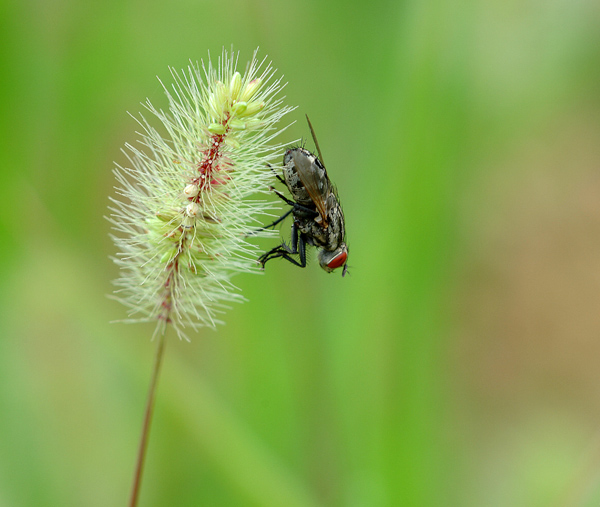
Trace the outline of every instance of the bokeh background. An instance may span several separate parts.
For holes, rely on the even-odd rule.
[[[168,66],[179,68],[233,45],[245,62],[258,45],[285,77],[288,103],[298,105],[288,140],[309,136],[303,114],[311,116],[331,176],[337,184],[345,208],[352,276],[326,275],[314,261],[305,271],[274,261],[264,275],[235,278],[249,302],[231,309],[222,328],[193,335],[191,344],[169,337],[139,506],[600,506],[600,4],[593,0],[322,1],[126,1],[26,0],[0,3],[0,506],[105,506],[127,504],[153,353],[152,326],[108,324],[125,316],[125,309],[106,297],[117,274],[105,214],[113,185],[112,164],[126,162],[119,148],[137,138],[135,123],[125,111],[137,112],[147,96],[157,105],[165,103],[156,75],[168,81]]]

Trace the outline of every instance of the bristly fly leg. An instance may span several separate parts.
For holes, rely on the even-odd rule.
[[[273,168],[270,164],[267,164],[270,169],[274,174],[277,179],[284,185],[287,186],[287,185],[285,181]]]
[[[300,233],[295,222],[292,226],[292,241],[291,248],[284,243],[263,254],[258,260],[264,268],[266,262],[272,259],[280,257],[287,260],[293,264],[302,268],[306,267],[306,242],[304,233]],[[299,262],[290,255],[299,255],[300,261]]]
[[[272,187],[268,187],[272,190],[278,195],[284,199],[284,201],[293,207],[290,209],[277,219],[270,224],[262,227],[256,230],[249,234],[250,235],[256,234],[256,233],[275,226],[284,220],[294,211],[294,207],[295,203],[293,201],[289,201],[285,196],[276,190]]]
[[[307,213],[315,216],[316,218],[319,214],[319,212],[313,209],[308,208],[297,203],[293,201],[288,198],[281,192],[277,190],[272,187],[269,188],[281,199],[286,203],[292,207],[292,211],[295,210],[300,210]]]
[[[273,227],[284,220],[286,218],[293,212],[293,207],[276,220],[270,224],[260,228],[259,230],[262,230],[267,229]]]
[[[289,199],[279,191],[272,187],[268,187],[287,204],[291,206],[291,209],[289,210],[276,220],[270,224],[262,227],[255,232],[261,231],[275,226],[287,218],[292,212],[296,210],[300,210],[308,214],[312,214],[316,217],[320,214],[316,211],[298,204],[295,202]]]

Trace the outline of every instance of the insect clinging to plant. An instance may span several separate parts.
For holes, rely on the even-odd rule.
[[[344,216],[335,187],[331,183],[324,165],[322,155],[311,122],[306,116],[319,157],[302,147],[289,148],[285,153],[283,159],[282,175],[276,174],[277,179],[287,186],[292,198],[288,198],[282,193],[272,188],[276,195],[292,207],[286,213],[265,228],[273,227],[292,213],[291,243],[289,247],[285,242],[262,255],[259,260],[263,267],[269,260],[280,257],[302,268],[306,266],[306,245],[314,245],[318,250],[318,258],[321,268],[329,273],[343,266],[342,277],[347,273],[348,246],[345,241],[345,225]],[[299,261],[291,256],[299,255]]]

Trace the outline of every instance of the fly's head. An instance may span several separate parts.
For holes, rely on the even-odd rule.
[[[336,250],[330,251],[321,248],[318,253],[318,258],[321,268],[328,272],[332,272],[338,268],[343,267],[342,276],[345,276],[347,269],[348,248],[345,242],[341,242]]]

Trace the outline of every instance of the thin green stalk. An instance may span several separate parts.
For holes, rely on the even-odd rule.
[[[165,328],[159,333],[152,374],[147,400],[137,459],[135,472],[130,499],[129,507],[136,507],[138,501],[139,493],[145,460],[147,446],[155,400],[156,388],[165,347]]]

